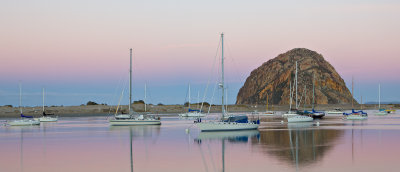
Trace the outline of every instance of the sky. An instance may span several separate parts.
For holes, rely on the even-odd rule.
[[[221,32],[225,33],[226,84],[228,88],[228,103],[235,103],[238,91],[251,71],[270,59],[293,48],[307,48],[322,54],[326,60],[332,64],[345,81],[351,87],[351,78],[355,77],[355,98],[359,100],[362,95],[365,102],[378,100],[378,84],[381,84],[381,101],[400,101],[400,92],[396,90],[400,85],[400,47],[400,1],[390,0],[331,0],[324,1],[308,0],[304,1],[292,0],[273,1],[255,0],[246,1],[232,0],[204,0],[200,1],[186,0],[129,0],[124,1],[84,0],[57,1],[51,0],[1,0],[0,8],[0,105],[8,105],[19,106],[19,84],[22,84],[22,106],[40,106],[42,102],[42,87],[46,90],[46,105],[79,105],[91,101],[116,105],[124,87],[125,89],[122,102],[128,102],[127,86],[129,67],[129,48],[133,48],[133,100],[144,99],[144,85],[147,84],[147,103],[180,104],[186,101],[188,84],[192,86],[192,101],[196,101],[198,93],[203,97],[207,85],[209,85],[205,100],[218,104],[220,94],[215,94],[212,101],[212,91],[218,78],[219,62],[217,54]]]

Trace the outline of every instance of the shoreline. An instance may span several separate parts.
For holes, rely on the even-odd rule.
[[[106,116],[114,114],[116,110],[116,106],[100,105],[86,105],[84,106],[59,106],[45,107],[46,113],[52,113],[60,117],[75,117],[102,116]],[[147,105],[147,109],[146,113],[155,114],[153,115],[164,114],[161,116],[175,116],[171,114],[183,113],[188,111],[188,107],[183,107],[183,105]],[[228,105],[227,108],[229,112],[242,113],[254,112],[255,111],[262,112],[266,111],[266,105]],[[13,118],[20,117],[20,111],[19,107],[14,107],[0,106],[0,118]],[[328,104],[324,105],[317,105],[314,110],[326,110],[324,111],[332,110],[336,108],[340,108],[343,110],[351,110],[352,108],[351,104]],[[22,110],[24,115],[28,115],[36,117],[42,116],[42,106],[37,106],[35,107],[23,107]],[[289,105],[269,105],[269,110],[274,111],[289,111]],[[133,104],[132,106],[133,110],[140,113],[144,112],[144,104]],[[374,104],[370,104],[366,105],[363,105],[363,110],[378,110],[378,105]],[[210,107],[210,113],[218,113],[221,109],[221,105],[216,105]],[[380,107],[388,109],[392,107],[394,109],[400,109],[400,107],[398,104],[392,105],[387,105],[385,104]],[[123,111],[126,113],[128,110],[128,105],[124,105],[120,107],[119,112]],[[202,109],[203,112],[208,112],[209,108],[208,106],[204,106]],[[354,109],[359,110],[361,109],[361,105],[358,104],[354,106]],[[305,108],[307,110],[311,110],[311,105],[306,105]],[[298,110],[304,110],[304,106],[300,106]],[[196,107],[195,103],[193,106],[191,107]]]

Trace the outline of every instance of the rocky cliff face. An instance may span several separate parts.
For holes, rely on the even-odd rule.
[[[290,98],[289,94],[290,90],[290,85],[295,79],[295,63],[298,62],[298,97],[301,103],[312,104],[313,81],[313,77],[315,74],[315,104],[344,104],[351,103],[353,98],[354,103],[356,103],[351,94],[344,81],[331,65],[319,53],[303,48],[295,48],[283,54],[278,55],[277,57],[266,62],[256,69],[252,71],[250,75],[246,80],[243,87],[238,92],[236,104],[266,104],[268,96],[269,104],[289,104]]]

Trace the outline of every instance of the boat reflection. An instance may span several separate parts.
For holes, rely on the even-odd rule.
[[[130,168],[131,172],[135,171],[134,170],[133,155],[133,139],[136,138],[146,138],[146,137],[150,138],[153,136],[158,137],[160,133],[160,125],[142,125],[140,126],[110,126],[110,128],[109,128],[111,132],[126,133],[124,132],[129,131],[130,151]]]
[[[227,140],[228,142],[235,143],[247,143],[249,139],[254,137],[257,138],[259,137],[259,131],[257,130],[247,130],[243,131],[236,131],[212,132],[201,132],[195,140],[195,141],[200,142],[208,140],[208,141],[215,140]]]
[[[320,161],[334,146],[336,141],[345,134],[343,130],[338,130],[324,129],[314,128],[312,123],[307,124],[303,123],[301,124],[291,124],[287,126],[287,129],[281,130],[261,130],[260,135],[259,142],[252,142],[253,146],[259,147],[261,151],[267,154],[273,156],[279,160],[283,161],[295,166],[298,171],[300,166],[306,166],[311,165]]]
[[[120,134],[124,134],[128,131],[133,133],[131,134],[135,137],[151,137],[155,136],[157,137],[160,133],[160,125],[145,125],[141,126],[137,125],[139,126],[110,126],[109,129],[112,132],[110,133],[116,134],[116,133]]]
[[[222,155],[221,153],[221,158],[222,166],[221,164],[222,172],[225,172],[225,141],[228,141],[228,143],[241,143],[245,144],[252,140],[253,138],[255,139],[259,138],[259,131],[257,130],[246,130],[244,131],[235,131],[215,132],[201,132],[195,140],[199,145],[202,155],[204,165],[207,171],[208,167],[205,163],[204,156],[201,149],[201,144],[204,142],[221,141],[222,149],[221,147]]]

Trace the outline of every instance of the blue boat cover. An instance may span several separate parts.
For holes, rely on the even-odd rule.
[[[33,118],[33,116],[26,116],[21,113],[21,117],[28,118]]]
[[[312,113],[324,113],[321,111],[316,111],[313,109],[312,108]]]
[[[202,112],[200,110],[190,109],[188,109],[188,112]]]
[[[362,111],[363,110],[357,111],[356,112],[353,108],[351,113],[343,113],[343,115],[348,115],[361,113],[364,117],[365,115],[366,117],[367,113]]]
[[[248,117],[243,115],[244,116],[232,116],[230,117],[226,120],[223,122],[231,122],[244,123],[248,123]]]
[[[356,112],[356,110],[355,112],[353,108],[352,110],[352,113],[360,113],[364,115],[367,115],[367,113],[362,111],[362,110]]]

